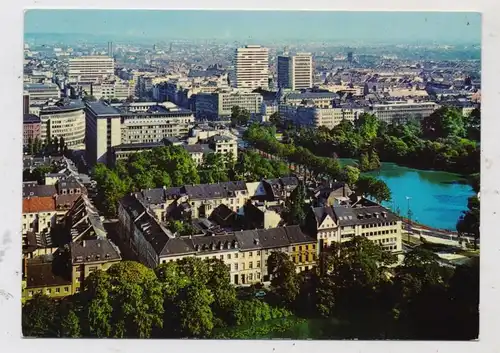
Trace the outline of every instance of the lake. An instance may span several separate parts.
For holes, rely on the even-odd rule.
[[[418,170],[397,165],[393,163],[382,163],[382,169],[364,174],[372,175],[385,182],[391,190],[393,200],[383,205],[395,211],[399,208],[402,216],[407,216],[408,210],[408,201],[405,197],[410,197],[409,206],[412,213],[412,220],[433,227],[442,229],[455,230],[456,223],[462,212],[467,209],[468,198],[475,194],[471,186],[467,184],[465,178],[459,175],[445,172]],[[341,159],[342,164],[352,164],[356,161],[351,159]]]

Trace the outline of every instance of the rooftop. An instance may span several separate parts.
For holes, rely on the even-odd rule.
[[[27,279],[27,288],[33,288],[46,287],[67,285],[71,285],[71,276],[67,275],[56,275],[53,270],[53,266],[52,262],[32,261],[27,262],[27,273],[26,271]]]
[[[121,259],[120,253],[117,247],[107,238],[97,237],[99,238],[72,242],[70,245],[72,264],[99,262],[116,261],[122,260]]]
[[[41,121],[41,120],[37,115],[31,114],[24,114],[23,119],[23,123],[27,124],[28,123],[40,123]]]
[[[56,210],[56,205],[54,197],[29,197],[23,199],[23,214],[26,213],[52,212]]]

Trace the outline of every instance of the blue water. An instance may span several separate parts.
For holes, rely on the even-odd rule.
[[[381,170],[365,174],[372,175],[384,181],[390,189],[392,194],[392,200],[383,205],[395,211],[399,206],[400,214],[406,217],[408,213],[408,202],[406,197],[410,197],[409,206],[412,213],[412,220],[436,228],[452,230],[456,230],[456,223],[462,212],[467,209],[468,197],[475,195],[472,189],[460,175],[443,172],[418,170],[401,166],[391,163],[382,163]],[[344,163],[352,163],[352,160],[343,160]]]

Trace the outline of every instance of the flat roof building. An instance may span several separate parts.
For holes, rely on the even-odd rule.
[[[259,88],[265,89],[267,90],[269,86],[269,66],[268,68],[269,54],[268,49],[257,45],[248,45],[242,48],[237,48],[235,52],[235,87],[242,89],[253,90]]]
[[[279,56],[278,59],[277,69],[278,75],[278,87],[280,88],[296,90],[311,88],[313,83],[312,76],[313,76],[312,63],[312,56],[308,53],[299,53],[292,56]]]
[[[81,82],[96,82],[103,79],[112,78],[114,75],[115,63],[113,57],[103,56],[82,56],[84,57],[73,58],[69,60],[68,79],[70,83]]]

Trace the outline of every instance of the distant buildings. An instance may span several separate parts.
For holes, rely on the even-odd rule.
[[[86,134],[86,144],[87,160],[89,164],[102,163],[108,164],[112,162],[112,147],[124,144],[139,144],[160,142],[166,137],[183,137],[187,135],[194,122],[194,117],[191,111],[177,107],[171,103],[160,104],[156,103],[129,103],[109,105],[102,102],[88,102],[86,110],[87,127]]]
[[[105,81],[100,81],[91,84],[91,88],[90,95],[94,96],[95,99],[113,99],[124,100],[135,95],[135,88],[131,82],[118,79],[109,79]]]
[[[343,119],[353,122],[362,114],[366,111],[361,108],[337,107],[330,107],[324,108],[312,106],[299,106],[297,107],[292,107],[287,110],[285,115],[286,119],[291,121],[298,126],[306,126],[315,128],[319,128],[321,126],[331,129],[340,123]]]
[[[281,88],[295,90],[308,89],[312,87],[313,83],[312,76],[313,78],[312,56],[308,53],[298,53],[297,55],[291,56],[279,56],[277,65],[278,79],[278,87]]]
[[[268,89],[269,85],[268,78],[269,80],[269,54],[268,49],[257,45],[248,45],[242,48],[237,48],[235,52],[235,87],[240,89],[251,90],[258,89],[256,88]]]
[[[73,58],[69,60],[68,79],[70,83],[81,82],[94,82],[105,79],[114,77],[115,63],[113,57],[103,56],[82,56],[84,57]]]

